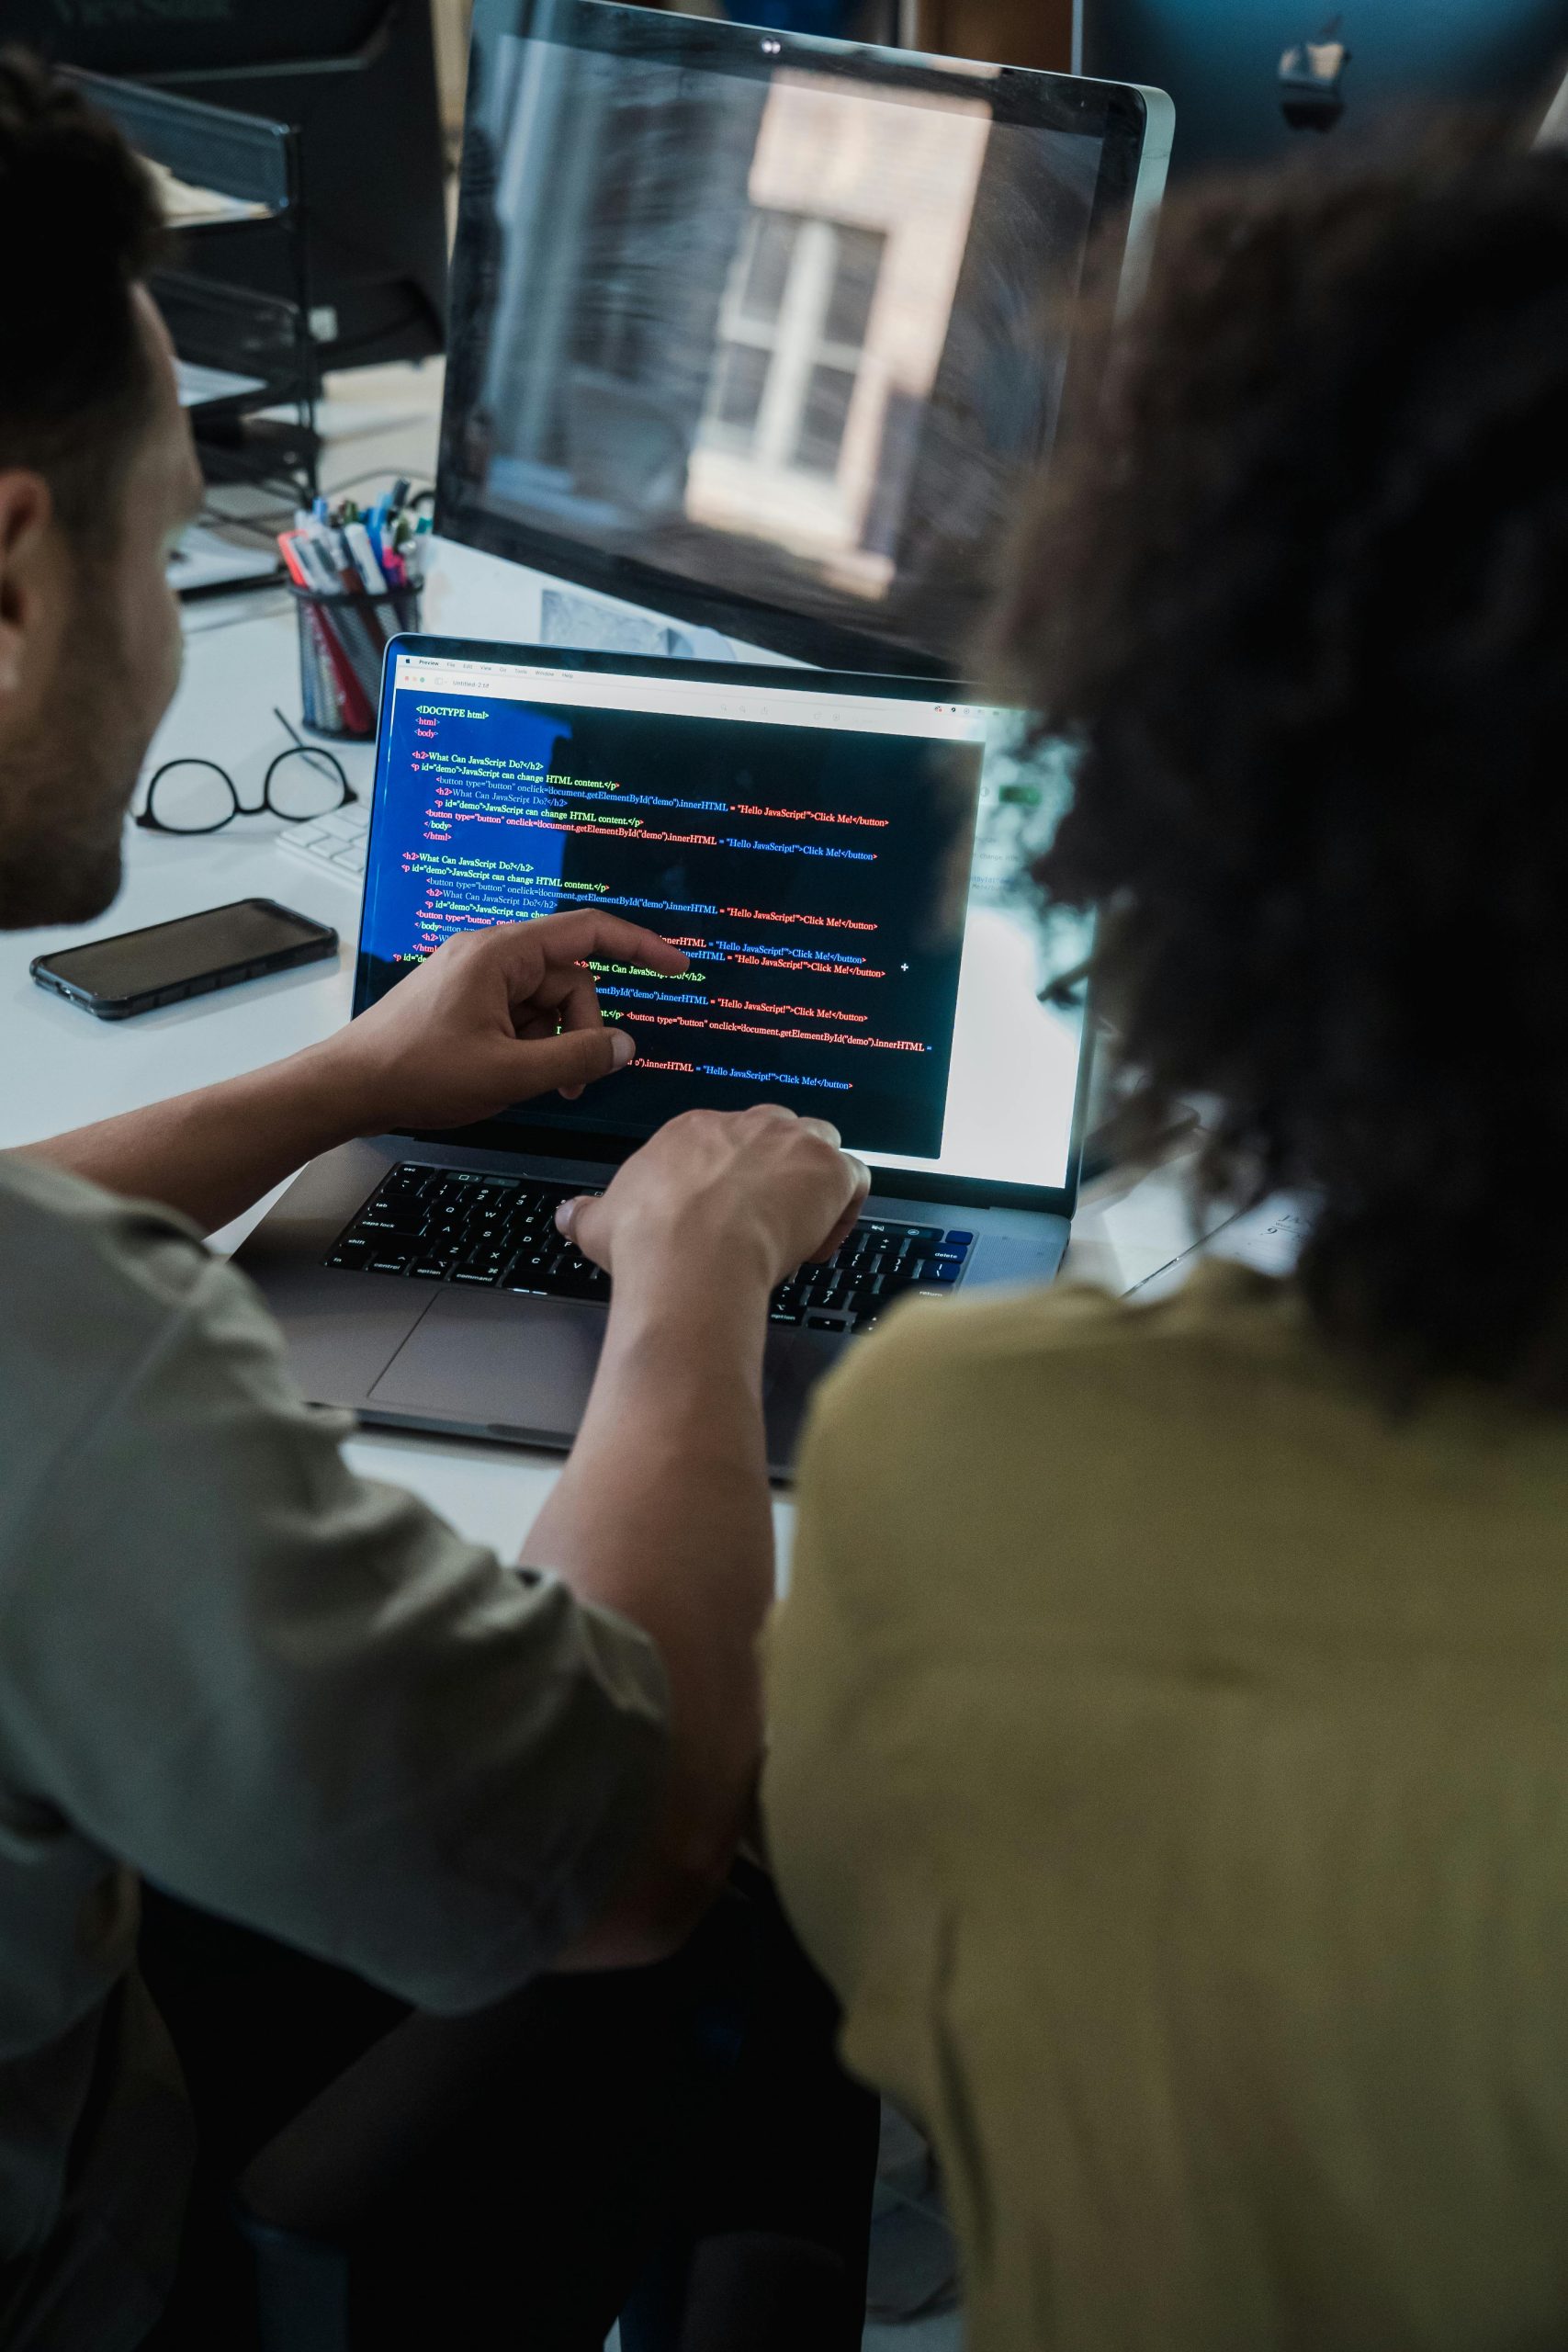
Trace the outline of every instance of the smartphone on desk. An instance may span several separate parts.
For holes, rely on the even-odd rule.
[[[29,968],[36,982],[104,1020],[118,1020],[334,955],[338,944],[337,931],[267,899],[252,898],[183,918],[34,958]]]

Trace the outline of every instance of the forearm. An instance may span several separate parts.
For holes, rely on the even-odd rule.
[[[724,1871],[748,1814],[761,1749],[761,1709],[757,1642],[773,1591],[773,1532],[761,1396],[767,1278],[716,1266],[673,1281],[618,1284],[596,1385],[571,1459],[526,1543],[524,1561],[556,1571],[584,1598],[613,1608],[644,1628],[659,1646],[671,1690],[672,1756],[665,1804],[641,1890],[627,1890],[632,1913],[652,1886],[652,1909],[694,1910]],[[604,1964],[645,1953],[623,1948],[613,1916],[564,1964]]]
[[[262,1069],[27,1147],[28,1152],[126,1197],[152,1200],[186,1215],[206,1232],[219,1228],[311,1159],[363,1130],[355,1122],[356,1106],[325,1055],[311,1049]]]

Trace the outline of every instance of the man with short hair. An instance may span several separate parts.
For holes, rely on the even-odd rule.
[[[189,2162],[189,2119],[159,2018],[135,1972],[141,1872],[176,1897],[355,1973],[403,2007],[457,2012],[497,2002],[545,1969],[622,1966],[674,1951],[724,1877],[750,1793],[760,1737],[753,1645],[771,1591],[771,1528],[760,1402],[766,1296],[786,1270],[849,1228],[867,1181],[829,1129],[775,1108],[673,1122],[579,1218],[615,1283],[600,1376],[576,1453],[513,1572],[401,1494],[353,1477],[339,1454],[346,1421],[310,1410],[289,1383],[276,1333],[252,1292],[198,1241],[312,1156],[364,1133],[464,1125],[535,1093],[605,1080],[633,1046],[603,1025],[584,960],[600,953],[679,971],[679,951],[610,916],[584,912],[458,938],[350,1028],[284,1063],[0,1159],[0,2344],[67,2352],[119,2352],[157,2324],[175,2249]],[[0,60],[0,232],[7,283],[0,368],[0,926],[91,920],[113,901],[130,789],[179,673],[179,628],[164,559],[201,497],[165,336],[142,280],[161,237],[144,175],[115,135],[62,86],[17,57]],[[463,2295],[445,2282],[457,2341]]]

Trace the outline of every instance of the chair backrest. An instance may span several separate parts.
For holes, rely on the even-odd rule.
[[[260,2222],[241,2207],[236,2210],[236,2222],[254,2253],[257,2352],[349,2352],[349,2261],[344,2250]]]

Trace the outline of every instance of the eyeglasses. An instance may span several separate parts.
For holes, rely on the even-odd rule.
[[[164,763],[152,777],[143,807],[133,820],[140,828],[176,834],[195,835],[217,832],[237,818],[269,814],[294,824],[328,815],[358,798],[334,754],[305,742],[280,709],[274,713],[293,742],[273,759],[265,775],[259,805],[247,808],[229,772],[213,761],[187,757]]]

